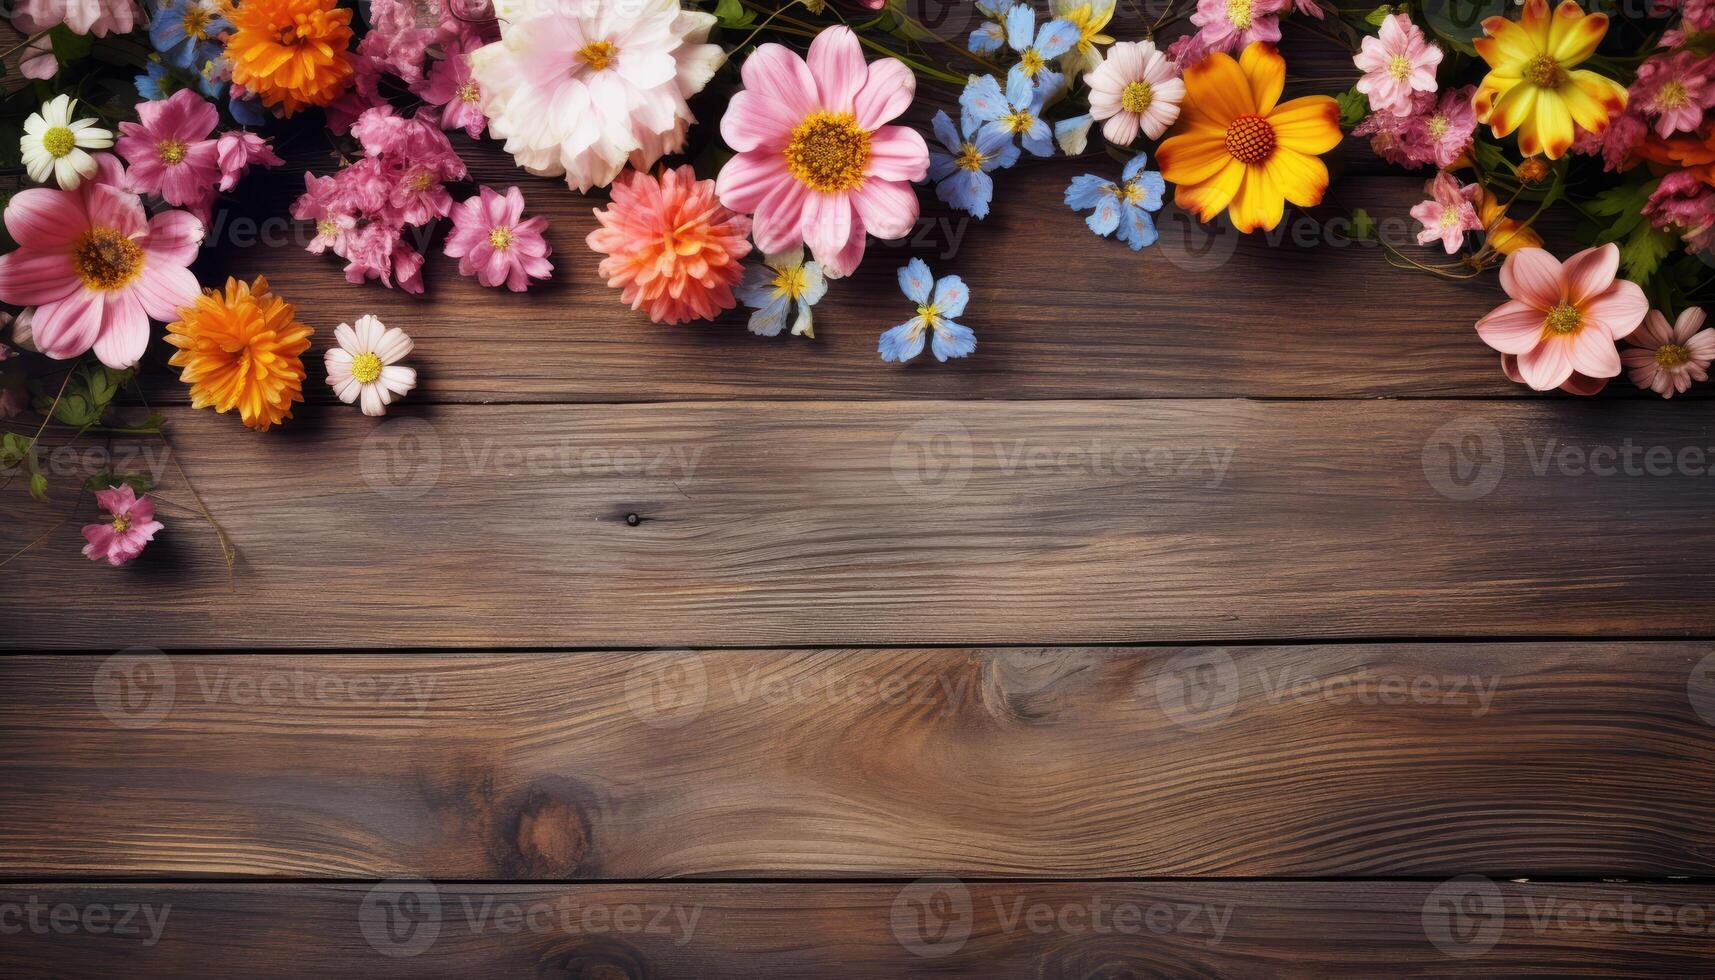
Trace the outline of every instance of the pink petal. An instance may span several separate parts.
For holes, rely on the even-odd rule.
[[[785,104],[756,91],[742,91],[735,94],[729,103],[721,120],[720,128],[723,139],[736,151],[741,152],[763,148],[778,150],[785,146],[793,130],[804,118],[793,115]]]
[[[33,188],[21,191],[11,198],[4,211],[4,223],[12,238],[23,248],[53,251],[65,249],[87,229],[89,221],[81,205],[79,194],[44,188]]]
[[[815,111],[816,81],[805,63],[796,53],[777,43],[767,43],[758,47],[745,62],[740,72],[746,89],[756,91],[759,95],[784,107],[788,115],[800,119]]]
[[[1585,250],[1570,257],[1564,264],[1561,271],[1562,281],[1573,304],[1582,307],[1587,299],[1601,295],[1614,282],[1619,266],[1619,250],[1614,244],[1610,243],[1602,246]]]
[[[150,265],[170,264],[183,266],[195,261],[205,234],[203,222],[193,215],[183,211],[165,211],[151,219],[148,226],[148,239],[144,244]]]
[[[1683,343],[1688,340],[1702,328],[1706,320],[1706,313],[1701,307],[1686,307],[1677,318],[1673,330],[1673,335],[1679,342]]]
[[[852,203],[865,228],[880,239],[888,240],[906,237],[917,222],[919,205],[915,191],[910,184],[903,182],[868,180],[861,188],[851,194]]]
[[[852,112],[856,95],[868,81],[868,71],[860,43],[849,27],[835,26],[822,31],[812,42],[808,54],[808,68],[816,80],[822,108],[835,112]]]
[[[63,300],[38,306],[32,324],[34,342],[42,352],[55,359],[64,359],[77,356],[89,350],[96,340],[101,330],[105,305],[99,294],[85,289],[79,289]]]
[[[1510,300],[1483,317],[1475,326],[1480,338],[1492,348],[1506,354],[1521,355],[1533,349],[1543,337],[1544,315],[1542,311],[1518,300]]]
[[[150,334],[148,318],[139,299],[132,290],[106,294],[101,330],[93,346],[93,350],[98,359],[109,368],[120,370],[130,367],[140,360],[147,346]]]
[[[114,229],[129,237],[139,237],[147,231],[147,217],[140,198],[136,195],[105,184],[80,186],[89,215],[89,225]]]
[[[800,224],[800,231],[817,260],[825,265],[845,247],[851,235],[854,210],[848,195],[844,193],[827,193],[813,192],[808,195]]]
[[[1654,348],[1675,341],[1673,328],[1669,326],[1665,318],[1660,312],[1652,310],[1646,315],[1644,323],[1628,338],[1632,344]]]
[[[1580,309],[1590,326],[1598,326],[1604,329],[1609,340],[1616,340],[1629,336],[1643,321],[1649,310],[1648,302],[1641,288],[1635,283],[1625,280],[1615,280],[1606,292],[1581,302]]]
[[[783,252],[803,244],[804,239],[800,231],[801,221],[809,193],[808,187],[796,180],[788,178],[778,183],[757,207],[752,228],[753,238],[758,249],[767,254]]]
[[[200,290],[196,278],[186,267],[149,263],[127,292],[133,295],[140,308],[156,320],[170,322],[179,318],[180,311],[195,304]]]
[[[1545,341],[1519,356],[1519,371],[1526,383],[1535,390],[1546,391],[1560,387],[1571,375],[1573,370],[1569,355],[1569,345],[1562,337]]]
[[[1620,356],[1613,339],[1600,330],[1587,328],[1578,332],[1571,340],[1569,355],[1571,365],[1575,371],[1591,378],[1608,378],[1618,375],[1622,367]]]
[[[897,59],[881,59],[870,65],[866,82],[856,96],[854,110],[859,127],[872,131],[896,118],[909,108],[914,97],[916,81],[914,73]]]
[[[1538,248],[1522,248],[1510,255],[1503,264],[1500,275],[1502,286],[1510,297],[1546,311],[1561,303],[1561,263],[1545,250]]]
[[[0,301],[21,306],[27,306],[51,303],[64,299],[83,287],[75,270],[69,253],[50,253],[20,249],[0,257]]]
[[[762,202],[777,189],[782,182],[798,183],[787,172],[783,158],[778,151],[751,150],[739,153],[725,164],[717,176],[716,193],[722,204],[733,211],[747,214],[757,212]]]
[[[928,170],[928,148],[922,135],[910,127],[886,125],[873,132],[871,143],[871,157],[865,175],[887,181],[903,181],[914,182],[923,180]]]

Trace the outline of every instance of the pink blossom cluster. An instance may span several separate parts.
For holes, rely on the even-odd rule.
[[[1190,20],[1198,29],[1196,33],[1179,38],[1168,47],[1169,56],[1182,67],[1189,67],[1214,52],[1237,53],[1254,40],[1277,45],[1281,37],[1280,18],[1291,11],[1318,19],[1324,18],[1324,10],[1317,0],[1199,0]]]
[[[1643,212],[1657,228],[1674,228],[1682,234],[1687,252],[1707,252],[1715,256],[1715,189],[1698,181],[1691,171],[1680,170],[1665,175],[1646,203]]]
[[[1580,130],[1573,151],[1602,157],[1607,171],[1625,171],[1637,161],[1636,151],[1652,133],[1663,140],[1682,134],[1695,134],[1704,129],[1715,106],[1715,55],[1684,47],[1689,36],[1715,30],[1715,0],[1669,0],[1658,5],[1665,10],[1680,9],[1682,22],[1663,36],[1662,49],[1639,65],[1635,82],[1629,87],[1626,111],[1614,116],[1604,133],[1593,134]]]
[[[293,205],[294,218],[315,221],[317,234],[307,250],[318,254],[330,250],[347,261],[346,277],[353,284],[375,279],[415,294],[422,292],[422,254],[403,241],[406,228],[425,225],[452,212],[454,202],[444,183],[467,178],[467,169],[434,119],[421,113],[409,118],[396,115],[388,106],[365,110],[350,129],[363,149],[363,157],[329,177],[306,174],[306,191]]]
[[[390,78],[425,102],[419,113],[449,130],[462,129],[472,138],[480,137],[487,123],[481,109],[480,87],[472,81],[465,54],[500,38],[498,24],[488,0],[374,0],[370,6],[370,30],[361,38],[354,55],[355,77],[352,89],[328,109],[329,123],[336,133],[344,133],[367,110],[386,105]]]
[[[170,205],[187,209],[207,224],[217,192],[232,190],[252,165],[275,166],[283,163],[264,138],[238,129],[215,136],[221,118],[215,106],[188,88],[165,99],[140,103],[137,107],[139,122],[120,122],[116,151],[126,160],[128,188],[138,194],[154,195]]]
[[[1428,164],[1444,169],[1450,167],[1469,147],[1477,125],[1472,99],[1475,86],[1465,86],[1440,92],[1416,92],[1412,94],[1409,110],[1403,116],[1390,110],[1374,112],[1353,129],[1353,136],[1369,136],[1372,149],[1384,159],[1396,165],[1413,168]]]

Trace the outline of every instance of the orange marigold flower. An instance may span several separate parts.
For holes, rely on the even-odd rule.
[[[354,35],[350,25],[352,10],[337,7],[337,0],[239,0],[230,16],[235,29],[225,48],[232,64],[232,81],[257,95],[269,107],[280,108],[287,117],[307,106],[324,106],[338,98],[355,72],[348,49]]]
[[[306,373],[300,356],[308,350],[313,329],[295,319],[295,307],[270,292],[266,278],[260,276],[251,285],[229,278],[224,291],[205,289],[194,305],[180,310],[181,319],[168,326],[167,343],[179,348],[168,364],[182,368],[181,380],[191,386],[192,408],[212,407],[220,414],[237,407],[244,425],[261,432],[291,416],[291,404],[303,401],[302,384]]]

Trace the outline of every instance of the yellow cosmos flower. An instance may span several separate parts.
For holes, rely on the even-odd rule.
[[[1079,37],[1074,49],[1065,56],[1083,69],[1093,70],[1100,62],[1097,46],[1112,44],[1115,38],[1102,32],[1114,17],[1116,0],[1054,0],[1053,9],[1056,18],[1069,20],[1079,28]]]
[[[1286,200],[1305,208],[1320,203],[1330,178],[1320,155],[1333,149],[1341,140],[1338,104],[1329,96],[1308,96],[1277,105],[1285,83],[1286,63],[1272,46],[1253,41],[1236,61],[1225,53],[1213,53],[1183,73],[1186,93],[1177,125],[1156,152],[1164,179],[1176,185],[1175,204],[1208,222],[1226,208],[1236,228],[1242,232],[1273,228],[1281,221]]]
[[[1610,20],[1604,13],[1586,14],[1574,0],[1563,0],[1551,15],[1547,0],[1527,0],[1520,21],[1514,22],[1495,15],[1482,22],[1486,37],[1474,40],[1475,48],[1491,68],[1473,99],[1479,121],[1490,124],[1497,139],[1518,131],[1520,151],[1527,156],[1542,154],[1556,160],[1569,150],[1575,138],[1574,125],[1592,133],[1604,131],[1611,117],[1625,109],[1628,94],[1622,85],[1594,72],[1573,67],[1590,58],[1605,35]]]

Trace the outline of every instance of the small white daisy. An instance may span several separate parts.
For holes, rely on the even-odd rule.
[[[397,364],[413,350],[413,342],[401,329],[387,327],[373,315],[365,315],[357,321],[356,327],[342,323],[334,330],[338,347],[326,351],[325,362],[328,383],[343,402],[350,404],[361,398],[362,411],[369,416],[382,416],[388,404],[412,390],[416,383],[416,370]]]
[[[40,112],[30,115],[25,123],[25,134],[21,139],[22,160],[31,179],[44,185],[52,177],[62,189],[71,190],[98,173],[98,163],[88,150],[103,150],[113,147],[115,140],[113,133],[98,127],[95,119],[73,119],[72,114],[77,102],[67,95],[60,95],[44,105]]]

